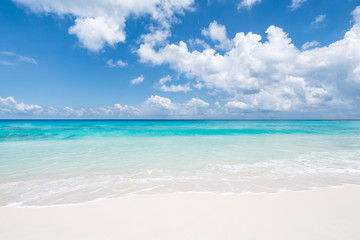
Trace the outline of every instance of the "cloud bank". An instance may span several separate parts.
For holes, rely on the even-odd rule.
[[[157,95],[153,95],[137,106],[123,105],[118,103],[111,106],[100,107],[95,109],[93,108],[87,109],[83,108],[79,109],[74,109],[70,107],[65,107],[61,109],[52,107],[45,107],[37,105],[26,104],[22,102],[18,102],[12,97],[0,98],[0,117],[3,118],[148,118],[167,117],[171,118],[176,117],[182,118],[187,117],[205,116],[214,114],[214,110],[210,109],[210,104],[198,98],[192,98],[188,101],[183,103],[177,103],[168,98],[162,97]]]
[[[226,39],[226,28],[214,22],[209,26],[204,35],[220,42],[230,42],[230,49],[222,53],[217,51],[217,46],[199,51],[191,51],[185,42],[181,41],[177,44],[168,44],[160,49],[156,49],[150,45],[145,43],[140,46],[138,53],[141,62],[156,65],[167,65],[190,80],[199,84],[200,88],[206,89],[220,93],[224,96],[222,100],[229,101],[227,106],[235,107],[240,110],[263,111],[320,111],[333,108],[358,108],[360,97],[359,93],[360,87],[360,6],[353,11],[354,21],[353,27],[345,34],[344,38],[327,46],[314,48],[319,44],[315,41],[304,45],[303,50],[297,49],[288,35],[283,29],[272,25],[266,30],[267,38],[264,42],[259,34],[238,32],[233,39]],[[216,29],[218,38],[212,37],[212,29]]]
[[[150,116],[156,113],[160,115],[185,114],[240,114],[252,112],[318,112],[339,109],[350,112],[358,112],[360,96],[360,6],[353,11],[353,26],[346,33],[343,38],[327,46],[321,46],[316,40],[304,43],[300,50],[293,44],[292,40],[284,30],[275,26],[269,26],[264,40],[260,34],[239,32],[230,39],[227,33],[226,27],[216,21],[211,22],[208,27],[200,29],[204,39],[192,39],[171,43],[165,41],[170,35],[170,26],[176,19],[176,15],[191,9],[194,0],[151,0],[147,1],[135,0],[114,1],[110,0],[61,0],[57,1],[37,0],[12,0],[34,12],[74,17],[74,25],[69,28],[69,33],[76,35],[83,46],[92,51],[98,51],[107,45],[112,46],[126,40],[125,29],[127,19],[131,17],[149,17],[153,22],[149,33],[141,36],[140,45],[136,51],[140,62],[152,65],[167,65],[178,74],[185,77],[188,82],[184,84],[174,84],[170,76],[160,79],[153,87],[164,92],[187,92],[200,90],[218,97],[214,106],[198,98],[193,98],[183,103],[174,103],[171,99],[153,95],[139,106],[117,105],[95,109],[81,109],[75,110],[69,107],[63,109],[47,108],[17,102],[11,97],[1,99],[1,114],[57,114],[63,116],[92,116],[104,114],[115,116]],[[1,55],[15,57],[19,60],[37,64],[34,59],[8,52],[0,52]],[[311,25],[316,28],[326,21],[326,15],[318,15]],[[110,59],[106,65],[110,67],[123,67],[128,64],[120,60],[114,61]],[[292,0],[291,9],[296,10],[307,0]],[[252,0],[239,2],[248,8],[260,1]],[[145,79],[141,76],[132,80],[132,84],[139,84]],[[191,44],[203,45],[202,50],[192,50]]]

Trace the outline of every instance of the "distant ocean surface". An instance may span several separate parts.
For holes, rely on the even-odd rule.
[[[239,193],[250,192],[260,193],[267,192],[273,193],[286,190],[306,190],[314,188],[351,184],[360,185],[360,121],[148,121],[61,120],[0,120],[0,206],[12,205],[25,206],[46,206],[51,205],[81,203],[98,199],[119,197],[134,194],[155,194],[185,192]]]

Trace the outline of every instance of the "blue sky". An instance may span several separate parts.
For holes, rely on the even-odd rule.
[[[186,0],[125,0],[121,1],[99,0],[59,0],[55,1],[39,0],[3,0],[0,6],[0,118],[261,118],[359,118],[360,78],[360,10],[360,0],[333,0],[330,5],[327,0],[210,0],[206,1]]]

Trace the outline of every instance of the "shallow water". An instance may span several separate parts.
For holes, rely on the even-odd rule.
[[[193,191],[198,192],[232,193],[253,192],[277,192],[281,190],[304,190],[315,187],[338,186],[346,184],[360,184],[360,122],[356,121],[140,121],[64,120],[50,121],[28,120],[2,120],[0,124],[0,206],[12,204],[23,205],[46,205],[76,203],[102,198],[117,197],[129,194],[149,194]]]

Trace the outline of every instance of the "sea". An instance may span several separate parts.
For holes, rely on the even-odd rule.
[[[196,192],[222,194],[265,193],[276,193],[284,191],[307,191],[317,188],[350,185],[360,185],[360,121],[227,121],[193,120],[0,120],[0,206],[26,206],[38,207],[69,204],[79,204],[100,199],[117,198],[132,195],[148,195]]]

